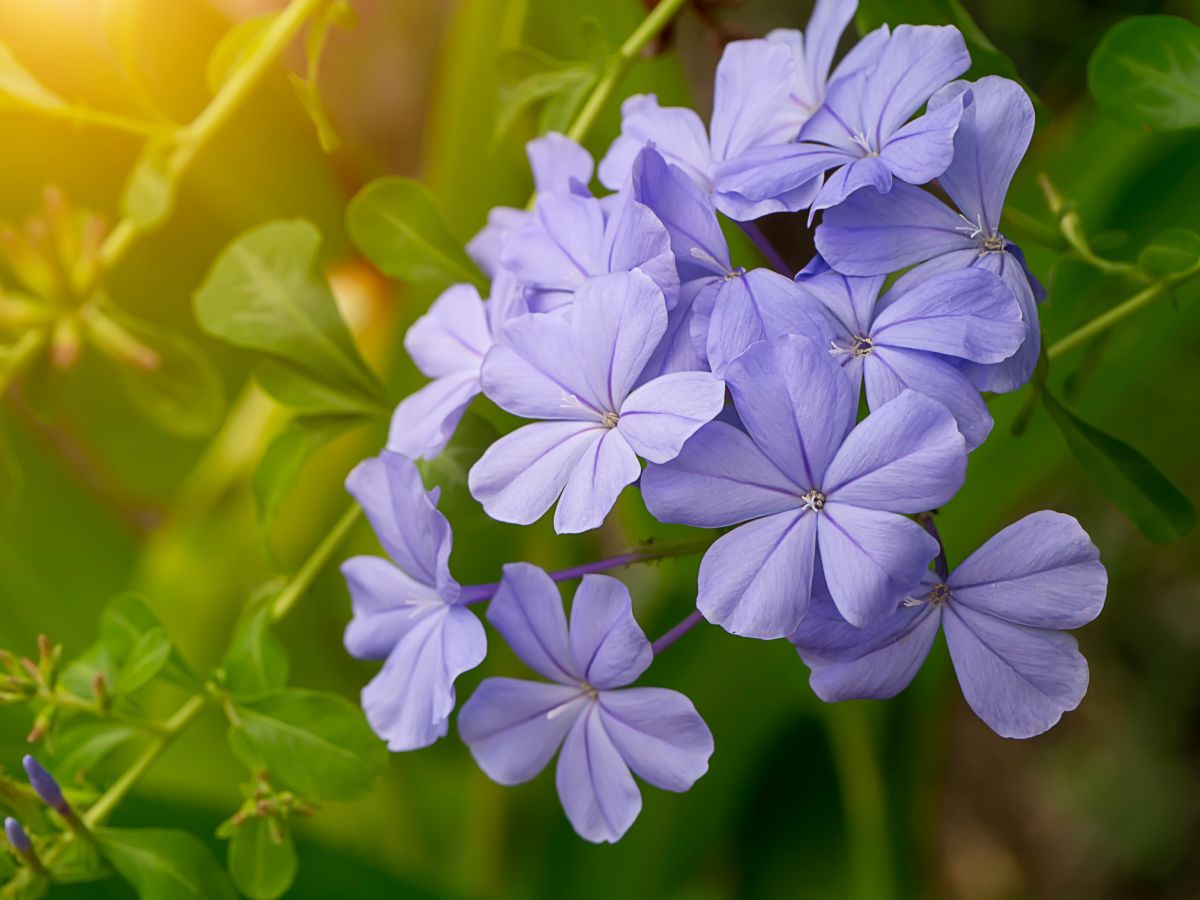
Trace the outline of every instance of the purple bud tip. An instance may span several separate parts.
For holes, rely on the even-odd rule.
[[[10,817],[5,819],[4,828],[8,841],[16,852],[20,854],[25,854],[29,853],[32,847],[29,837],[21,825],[16,819]]]
[[[52,808],[60,812],[66,812],[69,807],[58,784],[51,774],[31,755],[26,755],[23,759],[23,765],[33,789],[43,801]]]

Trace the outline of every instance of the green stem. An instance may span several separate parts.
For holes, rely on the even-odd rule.
[[[161,722],[124,715],[114,710],[107,710],[101,707],[97,703],[80,698],[70,694],[51,694],[47,697],[48,701],[59,707],[87,714],[99,719],[106,720],[126,725],[153,733],[164,733],[167,727]]]
[[[167,164],[167,172],[172,186],[178,182],[202,151],[250,95],[303,26],[328,0],[294,0],[274,19],[252,51],[223,85],[213,99],[191,123],[177,132],[175,145]],[[141,230],[132,220],[127,218],[120,221],[102,245],[99,256],[103,267],[112,269],[129,249]]]
[[[1046,356],[1049,361],[1057,359],[1110,328],[1118,322],[1146,306],[1161,295],[1200,273],[1200,266],[1174,277],[1164,278],[1151,284],[1128,299],[1093,319],[1053,344],[1046,350]]]
[[[847,895],[862,900],[889,900],[894,894],[891,842],[887,821],[884,782],[875,750],[868,708],[860,703],[830,704],[825,710],[825,717],[846,820],[850,867],[850,889]]]
[[[1066,244],[1060,231],[1030,214],[1019,209],[1010,206],[1003,209],[1001,230],[1006,234],[1029,240],[1056,251],[1066,250]]]
[[[325,566],[362,515],[362,510],[356,503],[347,509],[322,541],[275,599],[272,608],[272,621],[277,622],[287,616],[296,602],[305,592],[315,578]]]
[[[658,4],[626,40],[607,64],[603,73],[567,132],[567,136],[579,143],[585,138],[625,74],[645,47],[664,29],[686,4],[688,0],[661,0]]]
[[[59,114],[63,118],[79,124],[96,126],[143,137],[152,137],[164,132],[164,126],[158,123],[129,117],[114,113],[82,106],[66,107]]]

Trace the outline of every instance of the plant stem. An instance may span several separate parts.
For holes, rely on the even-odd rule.
[[[1144,307],[1169,290],[1200,273],[1200,266],[1184,273],[1168,278],[1164,278],[1151,284],[1123,302],[1094,318],[1050,346],[1046,352],[1047,359],[1052,361],[1062,356],[1110,328],[1118,322]]]
[[[657,656],[703,620],[702,614],[697,610],[693,610],[686,617],[652,643],[652,653]]]
[[[145,137],[151,137],[164,132],[164,125],[157,123],[83,106],[65,108],[61,113],[62,117],[78,124],[98,126],[125,133]]]
[[[840,703],[827,706],[825,717],[846,820],[851,882],[847,896],[868,900],[888,900],[894,895],[890,837],[888,832],[883,778],[873,744],[868,708],[860,703]]]
[[[637,563],[703,553],[717,537],[704,536],[700,538],[646,545],[641,549],[609,558],[551,572],[550,577],[557,582],[572,580],[587,575],[624,567]],[[464,586],[459,601],[468,606],[490,600],[501,586],[499,582]]]
[[[585,138],[625,74],[641,52],[671,21],[689,0],[661,0],[658,4],[626,40],[607,64],[603,73],[580,110],[567,133],[568,137],[580,143]]]
[[[350,506],[323,539],[276,597],[272,607],[272,622],[278,622],[287,616],[297,601],[305,592],[362,516],[362,508],[356,503]]]
[[[1068,248],[1061,233],[1057,229],[1028,213],[1006,205],[1002,215],[1001,229],[1004,234],[1024,238],[1056,251],[1062,251]]]
[[[172,189],[178,182],[200,153],[233,115],[260,82],[303,26],[328,0],[294,0],[275,17],[253,49],[211,101],[191,123],[177,132],[175,147],[167,161],[167,172]],[[101,263],[107,270],[113,268],[129,249],[141,230],[132,220],[127,218],[120,221],[102,245],[99,255]]]

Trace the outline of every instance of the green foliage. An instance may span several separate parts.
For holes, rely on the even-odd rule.
[[[148,141],[129,174],[122,192],[120,203],[122,214],[135,226],[145,229],[153,228],[166,220],[174,208],[177,186],[170,167],[171,139]]]
[[[66,847],[64,851],[54,862],[50,869],[54,881],[65,884],[78,884],[94,882],[111,876],[113,872],[95,844],[85,841],[74,841]]]
[[[158,642],[167,640],[163,627],[157,616],[145,601],[135,594],[127,593],[117,596],[107,604],[100,618],[100,647],[103,666],[115,688],[119,686],[127,671],[134,672],[131,683],[140,687],[147,682],[142,679],[146,666],[153,664],[160,651]],[[154,674],[161,672],[172,681],[184,687],[194,687],[196,680],[178,654],[168,643],[169,652],[163,660],[157,664]]]
[[[285,648],[271,630],[271,606],[266,603],[246,617],[240,624],[222,661],[227,687],[234,698],[241,701],[252,701],[282,690],[286,686],[289,669],[289,659]]]
[[[1200,235],[1190,229],[1179,227],[1172,227],[1160,232],[1143,248],[1138,258],[1138,264],[1146,271],[1157,276],[1169,276],[1178,275],[1200,266]]]
[[[331,27],[353,27],[357,20],[353,8],[347,0],[333,0],[324,6],[310,26],[305,40],[306,60],[307,67],[305,77],[290,74],[290,80],[305,111],[316,129],[322,150],[328,153],[338,148],[341,142],[320,97],[319,86],[320,64]]]
[[[207,60],[205,72],[205,81],[210,91],[215,94],[262,42],[267,29],[278,17],[278,12],[269,12],[247,18],[236,24],[226,32],[213,48]]]
[[[346,218],[347,229],[355,245],[384,273],[402,281],[447,284],[454,282],[471,282],[485,292],[488,285],[459,242],[450,232],[427,189],[420,183],[411,179],[395,177],[376,180],[364,187],[349,205]]]
[[[194,298],[196,318],[209,333],[239,347],[260,351],[313,379],[368,400],[387,401],[380,383],[361,357],[325,280],[314,272],[321,234],[311,223],[301,220],[271,222],[242,234],[220,254]]]
[[[500,105],[496,118],[493,140],[498,141],[510,132],[524,112],[540,106],[537,131],[542,134],[550,131],[565,132],[586,97],[598,80],[603,70],[605,58],[602,51],[585,61],[571,62],[558,60],[532,47],[522,46],[503,52],[498,61],[500,88]]]
[[[295,844],[288,826],[260,817],[251,817],[235,829],[229,844],[228,868],[234,883],[240,892],[253,900],[273,900],[284,895],[294,882],[298,866]]]
[[[236,900],[237,895],[225,872],[205,845],[191,835],[184,832],[159,829],[130,830],[106,828],[96,831],[96,838],[102,853],[121,877],[133,886],[141,900]]]
[[[268,531],[273,524],[285,499],[295,485],[305,465],[320,449],[349,430],[368,421],[359,416],[333,415],[307,415],[293,418],[272,441],[254,473],[253,486],[261,524]]]
[[[1084,421],[1065,407],[1046,389],[1041,394],[1044,404],[1082,469],[1118,508],[1135,523],[1147,538],[1158,543],[1167,543],[1182,538],[1195,527],[1196,515],[1193,505],[1157,467],[1131,446]]]
[[[77,722],[57,737],[55,745],[55,761],[54,770],[67,779],[76,779],[80,773],[89,773],[106,759],[112,753],[142,736],[143,732],[131,726],[110,722]]]
[[[1123,20],[1108,31],[1092,55],[1088,69],[1088,85],[1097,102],[1107,113],[1125,124],[1163,130],[1191,128],[1200,125],[1200,26],[1181,18],[1170,16],[1137,16]]]
[[[197,438],[211,434],[221,422],[225,409],[224,391],[220,376],[206,355],[190,340],[178,332],[108,310],[85,319],[95,346],[103,352],[113,364],[123,390],[131,405],[156,425],[169,433],[186,438]]]
[[[242,762],[253,771],[265,769],[275,780],[305,797],[320,800],[347,800],[364,794],[382,771],[386,760],[385,747],[368,727],[358,706],[337,695],[298,689],[290,689],[256,702],[237,705],[237,720],[230,732],[231,747]]]

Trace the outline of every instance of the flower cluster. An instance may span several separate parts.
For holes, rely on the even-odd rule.
[[[457,730],[486,774],[504,785],[531,780],[558,752],[557,785],[565,812],[579,834],[592,841],[615,841],[630,827],[642,803],[633,775],[665,790],[684,791],[707,770],[713,737],[689,700],[672,690],[631,686],[684,627],[652,646],[635,620],[628,589],[600,572],[618,560],[550,574],[526,562],[507,565],[500,584],[462,587],[448,572],[452,530],[414,464],[443,450],[467,407],[478,394],[528,423],[497,440],[469,470],[469,491],[493,520],[525,525],[550,512],[559,534],[598,528],[624,489],[636,483],[648,509],[660,522],[723,530],[703,555],[697,589],[698,613],[733,635],[791,641],[811,671],[811,687],[824,700],[892,696],[914,677],[942,624],[966,701],[996,733],[1014,738],[1041,734],[1081,701],[1088,669],[1068,631],[1093,619],[1103,604],[1107,580],[1096,549],[1074,518],[1043,510],[1004,529],[950,573],[931,512],[951,500],[964,482],[968,457],[993,427],[981,391],[1011,391],[1028,381],[1039,356],[1038,283],[998,226],[1007,187],[1032,135],[1033,108],[1021,87],[1000,77],[957,82],[971,61],[955,27],[905,26],[871,32],[835,65],[836,46],[855,9],[854,0],[819,0],[806,32],[782,31],[728,45],[716,72],[714,111],[708,129],[694,112],[638,95],[624,102],[622,131],[596,168],[588,152],[559,134],[537,138],[527,148],[538,194],[531,210],[497,208],[468,250],[493,281],[490,300],[466,286],[451,287],[409,331],[405,347],[432,382],[398,406],[385,452],[360,464],[348,481],[392,561],[361,556],[344,564],[355,610],[345,643],[356,657],[387,660],[361,697],[372,725],[394,751],[425,747],[447,733],[457,677],[485,659],[485,627],[470,606],[490,600],[486,618],[522,661],[549,681],[488,678],[462,707]],[[799,273],[741,268],[732,261],[719,216],[744,224],[771,212],[822,214],[814,236],[819,255]],[[567,618],[556,583],[583,575]],[[612,193],[592,194],[593,174]]]

